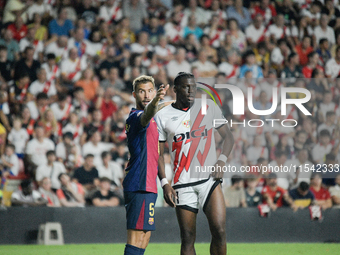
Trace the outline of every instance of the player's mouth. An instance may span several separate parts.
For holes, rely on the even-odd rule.
[[[149,100],[146,100],[142,101],[143,104],[146,105],[151,101]]]
[[[189,95],[188,97],[187,95],[187,99],[190,101],[194,101],[195,97],[193,95]]]

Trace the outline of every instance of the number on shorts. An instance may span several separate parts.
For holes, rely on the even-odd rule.
[[[154,203],[150,203],[149,206],[149,213],[150,217],[153,217],[154,215]]]

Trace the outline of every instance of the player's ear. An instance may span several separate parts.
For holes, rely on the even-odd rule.
[[[177,93],[176,86],[174,84],[173,89],[173,90],[176,94]]]
[[[136,94],[134,90],[132,93],[132,94],[134,98],[136,98]]]

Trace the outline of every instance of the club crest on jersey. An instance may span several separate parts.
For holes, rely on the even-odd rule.
[[[149,218],[149,222],[148,220],[149,225],[153,225],[154,223],[154,218]]]
[[[190,120],[186,120],[182,122],[183,126],[187,128],[190,128]]]

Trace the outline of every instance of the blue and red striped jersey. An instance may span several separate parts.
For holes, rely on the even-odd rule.
[[[158,138],[159,138],[156,121],[152,118],[146,127],[142,127],[140,119],[144,110],[138,110],[133,108],[130,113],[126,121],[126,130],[128,147],[130,154],[129,161],[126,170],[126,175],[123,183],[124,191],[145,191],[155,193],[157,193],[157,182],[156,182],[158,171],[158,160],[159,156],[158,147]]]

